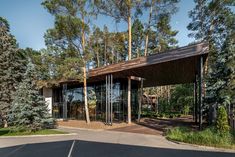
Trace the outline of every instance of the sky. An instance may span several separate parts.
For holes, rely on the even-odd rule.
[[[40,3],[44,0],[0,0],[0,16],[6,18],[10,25],[11,32],[16,38],[20,48],[24,48],[29,47],[38,50],[45,48],[44,37],[43,37],[47,29],[53,28],[54,22],[54,17],[49,14],[43,7]],[[178,3],[179,10],[176,14],[172,16],[171,23],[173,30],[178,30],[179,32],[176,37],[179,42],[178,46],[184,46],[188,44],[194,40],[188,37],[189,32],[186,27],[190,21],[188,16],[188,12],[193,9],[194,5],[193,0],[181,0],[179,4]],[[99,27],[103,28],[104,24],[108,26],[110,31],[120,31],[127,30],[127,23],[122,22],[116,25],[114,20],[108,17],[100,16],[94,23]]]

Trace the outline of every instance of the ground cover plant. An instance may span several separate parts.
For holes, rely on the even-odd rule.
[[[201,131],[195,130],[185,127],[176,127],[167,131],[166,134],[167,139],[177,141],[194,144],[217,147],[230,148],[231,148],[235,149],[235,132],[234,130],[230,130],[228,123],[227,115],[225,107],[221,106],[218,109],[218,117],[214,126],[212,126],[208,127]]]
[[[186,127],[175,127],[177,128],[169,129],[167,132],[167,136],[166,134],[167,139],[183,142],[193,144],[209,146],[218,147],[228,148],[232,148],[235,149],[235,134],[231,132],[224,133],[222,134],[216,131],[216,129],[212,127],[206,129],[202,131],[193,131]]]

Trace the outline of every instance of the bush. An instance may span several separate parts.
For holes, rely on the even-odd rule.
[[[45,129],[52,129],[56,128],[57,124],[55,119],[53,118],[47,118],[49,119],[45,119],[41,122],[43,123],[42,128]]]
[[[170,113],[169,118],[175,118],[177,116],[175,114],[171,114]]]
[[[176,117],[180,118],[181,116],[181,114],[177,114]]]
[[[218,109],[217,117],[216,122],[216,127],[217,131],[221,133],[225,133],[229,132],[229,128],[230,130],[228,123],[228,116],[226,110],[224,106],[220,106]]]

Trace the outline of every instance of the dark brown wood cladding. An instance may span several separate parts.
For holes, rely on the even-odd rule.
[[[194,82],[195,76],[198,72],[197,70],[199,65],[199,57],[203,56],[205,62],[208,54],[208,47],[206,43],[198,43],[200,44],[195,44],[188,46],[186,46],[171,50],[161,53],[154,54],[146,57],[142,57],[128,61],[125,61],[118,63],[90,70],[88,74],[89,78],[88,79],[88,83],[100,81],[104,81],[107,74],[113,74],[114,79],[121,78],[126,78],[132,76],[144,78],[144,87],[148,87],[155,86],[177,84],[186,83],[190,83]],[[79,81],[73,80],[69,81],[64,81],[60,83],[67,82],[74,83]]]
[[[145,78],[144,83],[144,87],[156,86],[165,85],[185,83],[189,83],[194,82],[195,76],[197,73],[197,68],[199,63],[198,60],[199,56],[203,56],[205,61],[208,54],[208,46],[204,43],[199,43],[201,44],[196,44],[179,48],[162,53],[155,54],[150,56],[137,58],[130,61],[127,61],[99,68],[94,69],[89,72],[89,80],[93,82],[93,81],[97,81],[104,80],[106,74],[113,74],[114,78],[126,78],[130,76],[133,76]]]
[[[179,48],[168,51],[161,53],[151,55],[146,57],[142,57],[128,61],[126,61],[119,63],[106,66],[99,68],[94,69],[89,72],[89,77],[91,77],[101,75],[108,74],[121,71],[135,68],[140,67],[146,66],[154,64],[158,64],[163,62],[167,62],[184,58],[201,55],[207,53],[208,53],[208,48],[206,44],[204,43],[199,43],[201,44],[196,44]]]

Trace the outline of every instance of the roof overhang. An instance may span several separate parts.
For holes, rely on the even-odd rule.
[[[112,74],[114,78],[126,78],[132,76],[144,78],[144,87],[158,86],[165,85],[178,84],[187,83],[191,83],[195,81],[195,77],[198,72],[199,60],[200,57],[203,57],[204,63],[208,55],[208,45],[205,43],[198,43],[200,44],[195,44],[174,49],[161,53],[154,54],[146,57],[142,57],[128,61],[121,62],[116,64],[108,65],[103,67],[90,70],[88,75],[89,77],[88,82],[93,82],[105,80],[105,75]]]

